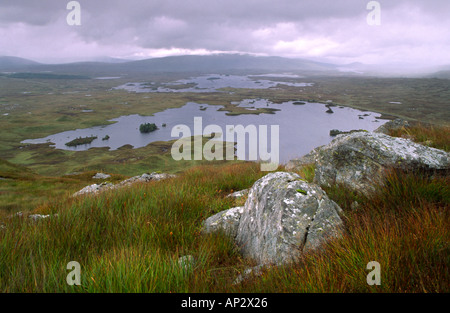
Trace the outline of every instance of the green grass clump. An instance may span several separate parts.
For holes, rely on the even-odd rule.
[[[234,200],[226,197],[231,192],[248,188],[258,179],[268,173],[260,172],[258,164],[245,162],[222,166],[202,166],[190,169],[173,179],[136,185],[95,196],[64,198],[36,209],[40,214],[59,214],[33,224],[26,218],[2,218],[5,228],[0,231],[0,291],[5,292],[402,292],[449,292],[448,257],[450,251],[449,186],[448,177],[416,173],[392,172],[376,194],[369,198],[353,193],[341,186],[326,188],[327,194],[343,208],[346,234],[341,238],[334,240],[317,252],[311,252],[294,264],[265,269],[261,276],[251,278],[238,285],[233,284],[238,274],[255,263],[241,257],[234,242],[222,234],[205,235],[200,232],[202,223],[207,217],[236,205]],[[81,264],[81,286],[68,286],[65,281],[68,271],[66,266],[72,260]],[[366,264],[375,260],[381,264],[381,286],[368,286]],[[178,258],[185,255],[193,255],[196,261],[187,271],[178,265]],[[349,206],[356,200],[360,204],[356,210]]]
[[[353,193],[341,186],[326,188],[327,194],[345,210],[344,222],[346,233],[341,239],[334,240],[321,250],[307,254],[298,263],[264,271],[262,275],[246,282],[236,290],[240,292],[382,292],[396,293],[413,292],[423,293],[448,292],[450,284],[449,268],[450,238],[450,217],[449,212],[450,202],[448,197],[450,190],[449,178],[432,179],[415,173],[393,172],[376,194],[369,198]],[[369,286],[366,282],[366,277],[370,271],[365,268],[370,261],[377,261],[381,267],[381,286]],[[356,210],[349,207],[354,200],[360,204]],[[401,186],[404,182],[405,186],[400,189],[393,188],[393,184]]]
[[[98,196],[70,199],[48,205],[39,209],[40,214],[59,214],[54,217],[35,223],[19,217],[3,219],[6,227],[0,231],[0,291],[5,292],[182,292],[193,291],[204,292],[221,285],[230,284],[229,280],[243,265],[234,243],[221,234],[205,236],[200,234],[201,224],[205,218],[217,212],[230,208],[233,201],[224,197],[233,190],[248,188],[252,183],[263,175],[254,164],[243,163],[220,168],[207,166],[190,170],[180,177],[164,181],[137,185],[117,191],[104,193]],[[82,269],[82,283],[81,287],[69,286],[64,282],[68,272],[65,267],[70,260],[80,262]],[[190,254],[197,260],[192,271],[187,272],[178,266],[178,258]]]
[[[450,126],[426,126],[422,124],[418,124],[411,127],[405,127],[397,129],[393,129],[389,131],[389,135],[397,137],[405,137],[422,144],[432,147],[444,150],[448,152],[450,151]]]
[[[86,137],[80,137],[73,140],[64,144],[67,146],[72,147],[80,145],[84,145],[92,143],[96,138],[97,140],[97,136],[90,136]]]

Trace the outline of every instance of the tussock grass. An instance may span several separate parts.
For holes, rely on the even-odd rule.
[[[411,127],[395,129],[389,131],[389,135],[391,136],[408,138],[416,142],[418,142],[428,146],[444,150],[448,152],[450,151],[450,126],[433,126],[435,125],[427,126],[420,123]]]
[[[448,178],[432,182],[439,191],[425,192],[421,189],[430,182],[430,178],[419,177],[415,174],[396,173],[392,172],[385,186],[380,188],[378,193],[369,199],[363,196],[349,193],[341,187],[328,188],[327,193],[346,211],[344,220],[346,233],[343,238],[331,242],[320,251],[306,255],[296,264],[268,270],[262,276],[246,282],[235,291],[256,292],[392,292],[398,293],[409,292],[448,292],[450,284],[449,268],[450,242],[449,189]],[[370,270],[366,270],[366,266],[372,260],[381,264],[381,286],[369,286],[365,281]],[[359,200],[358,210],[350,209],[349,203]],[[400,189],[392,188],[393,183],[406,185]]]
[[[253,182],[263,175],[255,164],[242,163],[221,168],[206,166],[189,170],[183,176],[165,181],[135,185],[131,187],[104,193],[97,196],[89,196],[63,201],[40,211],[44,214],[59,214],[57,216],[34,223],[25,218],[16,217],[3,220],[7,229],[0,230],[0,291],[7,292],[166,292],[207,291],[217,284],[223,284],[222,280],[229,280],[231,276],[222,273],[237,273],[236,267],[243,266],[234,243],[222,235],[204,236],[200,234],[201,224],[205,218],[217,212],[230,208],[232,200],[224,197],[232,191],[250,187]],[[68,286],[65,281],[67,275],[66,264],[71,261],[80,262],[82,269],[82,287]],[[191,271],[183,270],[177,263],[179,257],[192,254],[196,260],[194,267]]]
[[[344,236],[331,242],[318,251],[307,254],[295,264],[265,269],[262,274],[234,286],[233,281],[246,268],[256,264],[241,257],[237,246],[223,234],[205,235],[200,233],[202,220],[218,212],[235,206],[238,201],[225,197],[231,192],[248,188],[258,179],[268,173],[260,172],[258,164],[247,162],[197,167],[187,170],[176,178],[133,186],[92,196],[73,198],[62,197],[37,207],[35,212],[59,215],[33,223],[26,217],[0,217],[0,223],[7,228],[0,229],[0,292],[7,292],[397,292],[449,292],[450,218],[450,178],[447,173],[434,173],[390,171],[385,181],[372,196],[368,197],[339,186],[324,188],[328,195],[342,207],[345,232]],[[81,264],[81,286],[66,285],[67,265],[72,260]],[[366,267],[373,260],[381,265],[381,286],[369,286],[365,280],[369,272]],[[186,255],[193,255],[196,261],[190,268],[179,267],[178,258]],[[299,172],[308,181],[313,180],[314,166],[307,166]]]

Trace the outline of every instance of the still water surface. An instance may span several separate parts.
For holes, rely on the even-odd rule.
[[[278,109],[274,114],[261,114],[257,115],[249,114],[234,116],[226,115],[226,111],[218,111],[221,106],[189,102],[181,108],[174,108],[156,113],[152,116],[143,116],[135,114],[120,117],[112,120],[115,124],[63,132],[39,139],[27,140],[22,143],[33,143],[31,144],[50,142],[58,149],[82,151],[94,147],[109,147],[112,151],[126,145],[131,145],[135,148],[143,147],[152,142],[179,139],[171,136],[172,129],[180,124],[187,125],[194,134],[194,117],[202,117],[203,130],[207,125],[214,124],[219,126],[226,132],[228,125],[241,125],[245,127],[249,125],[267,125],[270,133],[271,125],[279,125],[279,151],[280,162],[284,163],[293,158],[304,155],[317,146],[329,143],[334,138],[329,135],[330,130],[335,129],[346,131],[357,129],[374,130],[387,121],[377,119],[378,113],[367,112],[345,107],[332,107],[334,114],[326,113],[328,109],[324,104],[316,103],[307,103],[303,105],[295,105],[292,101],[279,104],[276,104],[264,99],[248,99],[243,101],[238,105],[250,109],[260,107]],[[64,144],[77,137],[98,136],[91,144],[69,147]],[[159,129],[147,134],[140,133],[139,126],[144,123],[155,123]],[[111,138],[107,140],[102,140],[107,134]],[[166,123],[166,127],[161,126]]]

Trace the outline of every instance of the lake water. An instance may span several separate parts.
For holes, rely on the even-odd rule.
[[[113,88],[114,89],[123,89],[132,92],[140,93],[145,92],[217,92],[222,88],[240,88],[259,89],[276,88],[279,84],[282,85],[298,87],[304,87],[311,86],[311,83],[303,83],[295,82],[277,81],[277,78],[300,78],[296,75],[283,74],[281,75],[272,74],[249,76],[210,74],[176,81],[168,83],[165,83],[160,86],[153,82],[148,83],[140,82],[129,83]],[[270,77],[271,79],[263,79],[263,77]]]
[[[23,143],[29,143],[33,144],[51,142],[58,149],[82,151],[94,147],[109,147],[113,150],[125,145],[131,145],[135,148],[143,147],[152,142],[179,139],[170,136],[173,128],[180,124],[187,125],[194,133],[194,117],[202,117],[203,128],[211,124],[219,125],[225,132],[228,125],[241,125],[245,127],[249,125],[267,125],[270,133],[270,125],[279,125],[279,140],[280,162],[284,163],[293,158],[304,155],[317,146],[329,143],[334,138],[329,135],[330,130],[337,129],[344,131],[349,131],[355,129],[363,129],[372,131],[387,121],[377,119],[378,113],[368,112],[345,107],[332,107],[334,114],[326,113],[328,109],[325,104],[315,103],[307,103],[303,105],[295,105],[292,101],[279,104],[273,103],[264,99],[248,99],[241,102],[239,106],[250,108],[268,108],[279,109],[273,114],[261,114],[257,115],[249,114],[235,116],[227,115],[225,111],[218,111],[222,106],[204,104],[190,102],[180,108],[167,109],[152,116],[129,115],[113,119],[115,123],[107,126],[102,126],[63,132],[43,138],[23,141]],[[91,144],[74,147],[69,147],[64,144],[77,137],[98,136]],[[140,133],[139,126],[144,123],[155,123],[160,129],[147,134]],[[111,138],[107,140],[102,140],[107,134]],[[166,123],[166,127],[161,126]]]

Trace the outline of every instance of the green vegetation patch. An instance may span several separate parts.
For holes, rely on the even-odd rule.
[[[149,133],[154,131],[158,129],[158,127],[153,123],[145,123],[140,125],[139,129],[141,133]]]
[[[42,73],[13,73],[15,74],[10,74],[6,76],[10,78],[25,79],[90,79],[90,77],[81,75],[70,75],[62,74]]]
[[[80,137],[73,140],[64,144],[67,146],[72,147],[80,145],[84,145],[92,143],[96,138],[97,140],[97,136],[90,136],[86,137]]]

